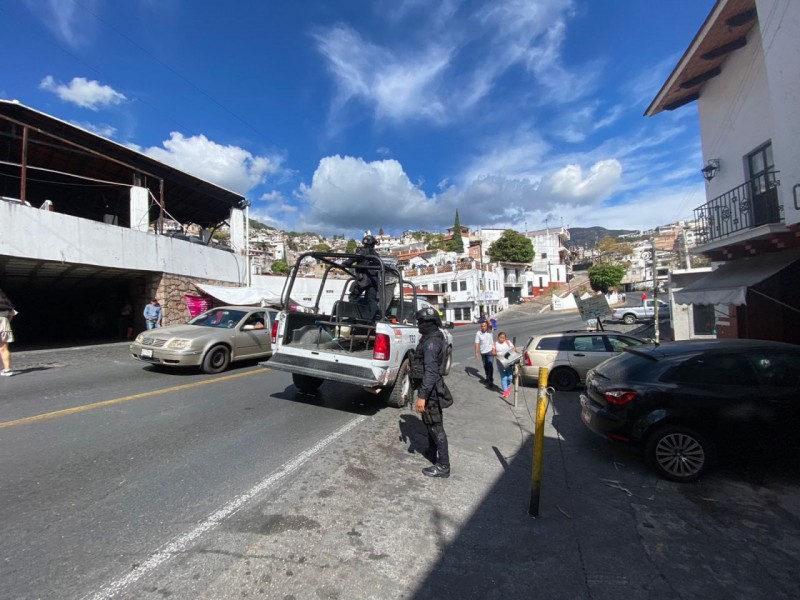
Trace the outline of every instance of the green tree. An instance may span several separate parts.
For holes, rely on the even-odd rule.
[[[438,233],[426,233],[424,237],[424,241],[428,250],[447,250],[446,245],[444,239],[445,235]]]
[[[331,248],[328,244],[324,243],[320,243],[313,246],[312,250],[316,252],[330,252]]]
[[[610,289],[619,286],[626,272],[626,267],[622,265],[602,264],[596,264],[588,269],[589,282],[593,290],[604,293],[608,293]]]
[[[357,241],[354,239],[349,239],[346,244],[345,251],[347,253],[351,253],[351,254],[356,252],[358,245]]]
[[[608,235],[597,242],[597,249],[600,253],[600,260],[605,263],[619,263],[623,262],[624,258],[633,254],[633,248],[631,244],[626,242],[620,242]]]
[[[212,235],[213,239],[222,244],[229,245],[230,239],[230,233],[227,231],[216,230]]]
[[[456,210],[453,231],[453,236],[447,245],[447,250],[461,254],[464,252],[464,248],[463,239],[461,235],[461,225],[458,210]]]
[[[282,259],[272,263],[272,267],[271,268],[273,273],[281,274],[285,274],[289,272],[289,267],[286,261]]]
[[[499,262],[509,262],[528,263],[533,261],[535,254],[531,239],[524,235],[512,229],[506,229],[498,240],[495,241],[489,248],[487,252],[488,256],[494,261]]]

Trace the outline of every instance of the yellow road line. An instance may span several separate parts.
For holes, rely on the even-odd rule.
[[[162,394],[191,389],[202,386],[231,380],[265,372],[269,369],[260,369],[251,371],[219,377],[214,379],[141,393],[75,407],[32,416],[5,422],[0,422],[0,429],[43,421],[82,412],[119,404],[135,400],[156,396]]]

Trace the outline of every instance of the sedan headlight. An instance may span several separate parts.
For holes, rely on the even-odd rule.
[[[134,342],[137,343],[142,343],[145,337],[145,332],[141,332],[143,333],[138,334],[135,339]]]
[[[174,339],[169,341],[165,346],[170,349],[180,350],[185,349],[191,346],[192,340],[184,339]]]

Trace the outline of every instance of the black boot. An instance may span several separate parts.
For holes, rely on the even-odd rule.
[[[450,475],[450,466],[444,466],[436,462],[433,466],[422,469],[423,474],[430,477],[444,478],[448,478]]]

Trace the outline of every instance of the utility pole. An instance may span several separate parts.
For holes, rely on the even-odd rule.
[[[658,293],[657,270],[657,255],[656,251],[655,238],[652,238],[652,258],[653,280],[653,294],[652,301],[653,299],[654,332],[654,340],[656,344],[658,344],[660,335],[659,329]]]
[[[686,267],[687,270],[691,269],[691,264],[686,233],[686,227],[684,227],[682,232],[683,242],[683,248],[685,257]]]

